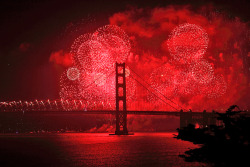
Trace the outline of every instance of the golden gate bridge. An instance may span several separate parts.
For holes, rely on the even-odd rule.
[[[127,114],[138,115],[161,115],[176,116],[180,117],[180,129],[192,123],[198,122],[202,128],[212,124],[216,124],[216,116],[215,112],[206,112],[205,110],[202,112],[192,112],[191,110],[187,110],[182,107],[168,98],[159,91],[153,88],[147,83],[148,87],[133,76],[132,78],[162,101],[175,110],[170,111],[158,110],[147,110],[143,111],[131,110],[127,110],[126,92],[126,88],[125,63],[116,63],[115,71],[116,75],[115,79],[116,81],[115,110],[110,101],[91,102],[87,100],[75,100],[69,99],[45,100],[23,101],[18,101],[0,102],[0,112],[13,113],[20,113],[24,115],[29,114],[110,114],[115,115],[116,119],[116,128],[115,135],[125,135],[129,134],[127,127]],[[143,80],[137,73],[133,71],[143,82]],[[167,101],[171,101],[170,105]],[[151,89],[150,91],[149,86]],[[155,92],[151,91],[154,90]]]

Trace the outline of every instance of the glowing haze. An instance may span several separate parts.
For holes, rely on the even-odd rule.
[[[151,90],[157,91],[167,102],[176,107],[181,106],[195,110],[212,109],[224,109],[233,104],[237,104],[244,108],[248,108],[247,95],[249,89],[247,61],[243,61],[248,58],[248,28],[246,23],[241,22],[238,18],[228,19],[225,15],[214,12],[213,6],[201,7],[195,11],[191,10],[189,6],[169,6],[164,8],[144,9],[138,9],[134,8],[127,11],[116,13],[108,19],[111,25],[101,27],[91,34],[83,34],[76,39],[72,44],[70,53],[65,56],[66,62],[61,54],[52,53],[51,60],[66,66],[68,68],[61,78],[61,88],[60,97],[66,99],[84,99],[94,101],[102,101],[113,100],[115,96],[114,66],[115,62],[124,62],[128,65],[127,70],[127,90],[128,98],[132,105],[132,100],[143,103],[143,110],[147,106],[162,103],[162,101],[145,89],[137,82],[133,79],[137,79],[133,73],[133,70],[144,79],[144,85],[151,84]],[[68,62],[70,54],[72,57],[72,63]],[[147,109],[156,108],[152,106]]]
[[[204,6],[194,10],[189,6],[169,6],[160,8],[146,9],[140,8],[118,13],[109,18],[110,23],[120,26],[130,37],[132,45],[132,53],[127,62],[130,66],[134,66],[135,70],[156,87],[160,88],[163,93],[177,103],[187,108],[198,109],[224,109],[233,104],[238,104],[244,108],[248,108],[248,99],[246,95],[249,94],[249,86],[248,82],[249,70],[248,60],[249,50],[248,46],[249,38],[247,24],[242,22],[237,18],[229,19],[226,15],[215,12],[214,6]]]

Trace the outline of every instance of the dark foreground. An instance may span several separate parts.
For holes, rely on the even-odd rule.
[[[213,164],[213,166],[250,166],[249,160],[250,150],[250,117],[245,114],[244,111],[232,111],[238,106],[234,105],[229,108],[225,113],[217,113],[219,118],[216,118],[224,123],[220,126],[212,125],[210,127],[202,128],[195,128],[195,126],[190,124],[188,127],[178,130],[179,132],[177,138],[188,141],[190,141],[196,144],[202,144],[202,147],[186,151],[184,155],[181,155],[186,161],[191,162],[201,162]]]
[[[0,135],[0,167],[11,166],[19,166],[17,167],[26,166],[61,166],[65,167],[76,166],[208,166],[207,164],[196,162],[187,162],[182,158],[178,156],[189,149],[199,148],[198,146],[186,141],[178,140],[173,137],[173,133],[137,133],[131,136],[111,136],[106,133],[63,133],[59,134],[11,134]]]

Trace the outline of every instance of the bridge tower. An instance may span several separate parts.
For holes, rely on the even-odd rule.
[[[127,124],[127,117],[126,98],[126,90],[125,71],[125,63],[116,63],[116,129],[115,134],[118,135],[128,135]]]

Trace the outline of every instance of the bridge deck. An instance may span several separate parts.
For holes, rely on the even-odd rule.
[[[114,110],[96,110],[86,111],[82,110],[66,111],[60,111],[50,110],[52,111],[46,110],[48,111],[13,111],[9,112],[5,111],[6,112],[0,111],[0,113],[14,113],[31,114],[67,114],[103,114],[110,114],[115,115],[116,113],[116,111]],[[127,114],[130,115],[163,115],[176,116],[180,116],[180,112],[174,111],[127,111]],[[192,112],[192,115],[196,116],[201,115],[204,113],[202,112]],[[206,114],[212,114],[211,112],[207,112]],[[183,113],[187,113],[189,112],[185,112]]]

